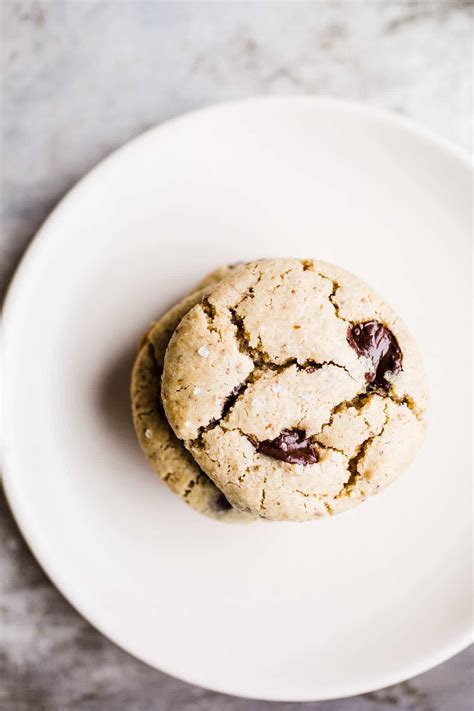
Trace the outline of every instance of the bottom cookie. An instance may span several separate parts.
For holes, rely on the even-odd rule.
[[[143,340],[133,368],[131,388],[132,413],[136,433],[142,449],[152,468],[175,494],[196,511],[214,519],[230,522],[252,522],[253,517],[234,508],[218,488],[196,463],[192,456],[174,434],[166,419],[161,403],[160,389],[164,355],[171,336],[184,315],[200,300],[213,283],[217,283],[228,268],[223,267],[210,274],[199,286],[205,284],[207,288],[196,291],[177,304],[160,319],[153,324]]]

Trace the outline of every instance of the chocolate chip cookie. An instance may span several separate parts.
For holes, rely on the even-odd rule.
[[[176,435],[233,506],[267,519],[306,520],[330,515],[357,504],[388,485],[408,466],[422,438],[427,394],[425,378],[418,351],[405,326],[389,306],[358,278],[336,266],[311,260],[277,259],[253,262],[227,275],[208,295],[201,297],[176,328],[166,351],[162,382],[162,398],[166,415]]]
[[[183,316],[196,304],[209,294],[209,288],[230,271],[227,267],[222,267],[211,274],[198,285],[207,287],[190,295],[170,310],[158,321],[153,324],[143,340],[132,373],[131,393],[133,421],[140,444],[149,463],[171,490],[193,509],[210,517],[230,522],[252,521],[252,517],[235,509],[220,490],[200,468],[191,455],[173,433],[166,420],[161,402],[160,390],[161,376],[165,351],[173,332]]]

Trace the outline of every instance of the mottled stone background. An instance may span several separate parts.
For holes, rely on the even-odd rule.
[[[1,251],[3,292],[22,253],[43,219],[74,182],[114,148],[156,123],[199,106],[250,95],[308,93],[355,99],[403,113],[467,150],[471,148],[473,3],[467,0],[428,2],[202,2],[59,0],[0,0],[2,15],[2,192],[3,202]],[[467,711],[473,706],[472,654],[469,650],[416,679],[382,691],[340,701],[309,704],[276,704],[236,699],[187,685],[141,664],[106,640],[75,612],[50,583],[28,551],[2,497],[0,512],[0,578],[1,602],[0,653],[0,708],[4,711],[47,711],[77,709],[81,711],[227,711],[310,710],[325,711],[375,711],[386,709],[429,711]]]

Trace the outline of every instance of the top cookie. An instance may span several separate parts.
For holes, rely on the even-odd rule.
[[[423,415],[426,403],[426,383],[417,350],[405,326],[391,309],[359,279],[340,268],[314,260],[276,259],[250,263],[230,274],[184,317],[171,339],[165,358],[162,385],[163,403],[169,423],[197,461],[234,506],[266,518],[304,520],[335,513],[367,497],[395,478],[411,459],[424,432]]]

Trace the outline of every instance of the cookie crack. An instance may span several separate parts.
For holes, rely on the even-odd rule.
[[[256,365],[243,382],[234,387],[230,394],[225,397],[220,415],[212,420],[206,425],[201,426],[196,437],[189,441],[190,446],[202,446],[202,436],[206,433],[225,422],[237,402],[241,400],[249,386],[256,383],[264,374],[270,370],[279,373],[283,372],[290,367],[296,365],[299,371],[309,371],[310,368],[316,370],[328,365],[343,369],[348,372],[346,368],[331,361],[321,363],[317,363],[312,360],[307,361],[303,364],[299,364],[295,359],[291,359],[280,365],[272,364],[265,366]],[[331,412],[331,416],[335,414],[335,409]]]
[[[241,296],[240,300],[232,306],[227,307],[229,312],[231,321],[236,328],[236,336],[239,350],[253,360],[255,366],[261,367],[265,364],[271,362],[270,355],[264,350],[260,335],[258,339],[259,348],[250,347],[249,336],[245,328],[244,320],[238,313],[237,309],[246,299],[255,297],[255,290],[263,277],[263,273],[260,271],[257,279]],[[291,272],[291,268],[281,275],[281,283],[275,286],[269,293],[274,293],[277,289],[281,287],[285,276]]]
[[[237,312],[235,307],[228,307],[231,322],[234,326],[236,330],[235,334],[238,347],[240,352],[249,357],[253,362],[255,367],[263,367],[266,363],[266,356],[269,361],[269,356],[263,350],[259,351],[259,350],[250,346],[249,337],[245,328],[244,320]]]
[[[199,447],[203,448],[203,435],[221,425],[226,419],[235,405],[242,397],[249,386],[257,381],[262,372],[255,368],[249,373],[246,379],[236,386],[224,400],[221,412],[219,417],[213,419],[206,425],[199,428],[198,435],[187,443],[186,446]]]
[[[351,379],[356,380],[347,367],[332,360],[318,362],[313,359],[308,359],[302,363],[298,362],[297,357],[292,357],[279,364],[272,361],[270,355],[264,350],[260,336],[258,336],[258,348],[250,346],[249,335],[245,327],[244,319],[237,313],[236,308],[228,307],[231,323],[236,327],[236,338],[239,351],[250,358],[253,362],[255,368],[267,369],[280,372],[292,365],[296,365],[301,370],[307,370],[309,367],[320,368],[326,365],[332,365],[344,370],[348,374]]]
[[[263,482],[262,487],[262,491],[259,506],[259,510],[260,512],[264,510],[265,508],[264,504],[266,496],[266,488],[265,488],[268,478],[269,477],[265,476]]]
[[[347,324],[354,325],[355,322],[342,316],[340,312],[340,306],[336,299],[336,292],[342,287],[337,280],[326,275],[319,271],[313,270],[313,263],[309,260],[300,260],[304,271],[312,271],[323,279],[330,282],[332,288],[331,292],[328,296],[328,299],[334,308],[336,317]]]
[[[353,408],[360,414],[364,407],[375,397],[379,397],[386,401],[390,400],[398,405],[406,405],[419,421],[423,421],[422,413],[417,408],[413,400],[407,396],[401,398],[394,395],[390,395],[385,392],[371,392],[367,390],[358,394],[350,400],[343,401],[334,407],[329,418],[321,427],[319,431],[314,436],[318,446],[325,447],[317,438],[324,433],[324,430],[332,425],[336,416],[340,413]],[[354,467],[353,460],[357,459],[356,465],[359,460],[360,450],[363,446],[382,434],[388,421],[388,415],[385,401],[384,406],[385,422],[380,432],[363,441],[359,446],[357,451],[353,458],[349,461],[349,466]],[[362,416],[366,426],[370,428],[371,424],[363,414]],[[339,451],[346,456],[345,452],[336,448],[331,448]]]
[[[347,494],[353,489],[357,481],[361,480],[364,476],[358,471],[359,464],[364,458],[371,443],[382,435],[384,432],[389,420],[389,416],[385,405],[384,409],[385,421],[380,432],[365,439],[359,446],[354,456],[349,459],[347,467],[350,475],[335,498],[338,499]]]
[[[333,408],[327,421],[323,423],[319,431],[314,435],[317,436],[322,434],[324,429],[332,425],[334,421],[335,416],[341,412],[345,411],[348,409],[353,408],[360,412],[367,403],[374,397],[378,395],[378,393],[370,393],[365,390],[356,395],[350,400],[346,400],[339,403]]]
[[[211,333],[216,333],[222,341],[223,337],[222,331],[216,326],[217,308],[209,301],[209,297],[204,297],[202,301],[199,304],[203,312],[206,317],[208,331]]]
[[[345,371],[352,380],[356,380],[347,367],[332,360],[323,361],[319,362],[311,358],[306,360],[302,363],[298,361],[296,357],[291,357],[281,363],[276,363],[272,361],[268,353],[261,349],[251,347],[249,343],[249,338],[242,318],[236,313],[234,309],[228,308],[231,315],[231,321],[236,328],[237,332],[237,340],[240,352],[250,357],[254,364],[255,368],[277,372],[282,372],[293,365],[297,366],[298,370],[320,369],[324,366],[331,365]],[[261,340],[259,336],[260,344]]]
[[[220,334],[219,330],[216,327],[214,322],[216,314],[216,310],[214,306],[210,302],[208,297],[206,297],[201,301],[200,306],[205,315],[207,319],[208,329],[211,332],[215,332]]]
[[[324,506],[326,510],[329,515],[333,515],[334,511],[329,504],[321,495],[314,493],[310,493],[304,492],[298,489],[295,489],[295,493],[297,493],[305,499],[311,499],[316,500]],[[304,504],[306,510],[306,504]]]
[[[342,455],[347,459],[348,455],[342,450],[333,446],[323,444],[314,439],[313,440],[314,444],[316,444],[318,448],[327,451],[331,451],[336,452]]]
[[[332,286],[332,290],[328,297],[328,299],[332,305],[334,309],[335,314],[337,318],[347,324],[354,325],[355,322],[342,316],[340,312],[340,306],[336,299],[336,294],[338,290],[341,286],[335,279],[331,278],[320,272],[317,272],[318,276],[330,282]]]
[[[388,391],[390,392],[386,393],[385,397],[393,402],[398,405],[405,405],[412,413],[418,421],[424,421],[423,412],[417,405],[413,398],[408,395],[404,395],[403,397],[397,396],[394,392],[392,388]]]
[[[331,360],[323,361],[319,362],[313,359],[307,359],[301,363],[294,357],[292,357],[280,364],[272,363],[274,362],[265,363],[267,370],[271,370],[277,372],[282,372],[292,366],[295,365],[299,371],[313,372],[314,371],[330,365],[345,371],[352,380],[356,381],[356,379],[350,372],[348,368]]]

